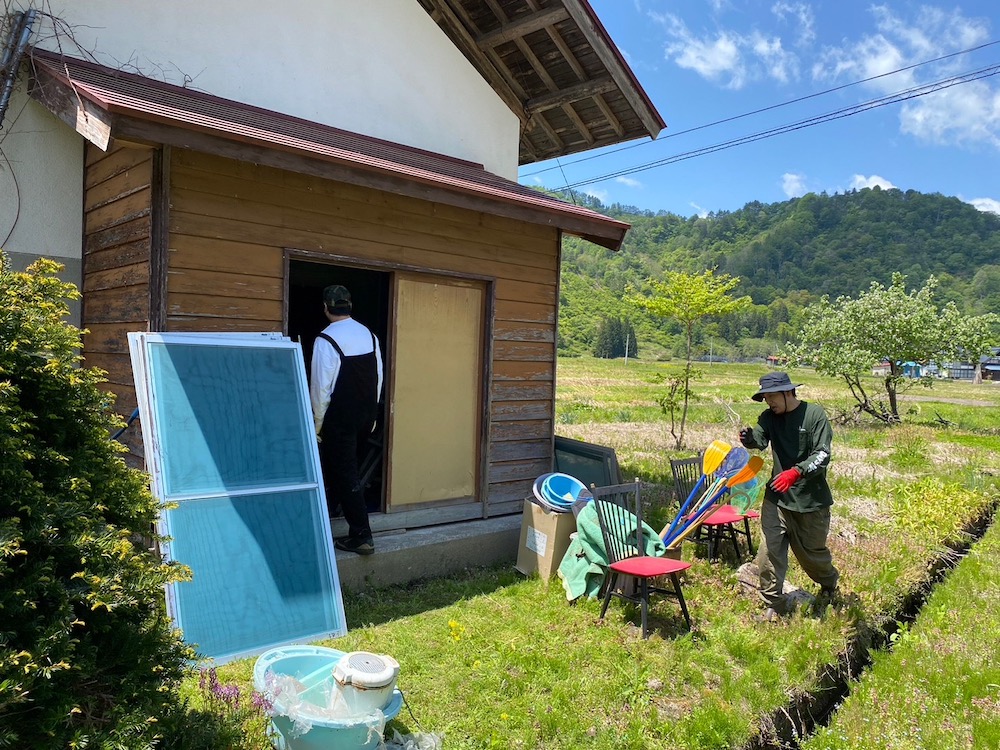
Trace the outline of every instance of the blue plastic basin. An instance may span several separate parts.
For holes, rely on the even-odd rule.
[[[373,731],[368,723],[354,719],[334,720],[321,715],[318,710],[324,708],[331,689],[335,689],[333,670],[345,652],[318,646],[288,646],[269,650],[260,656],[254,666],[253,681],[255,689],[262,694],[266,692],[266,675],[269,670],[276,675],[291,677],[302,683],[305,688],[300,695],[304,703],[299,709],[302,718],[312,725],[308,731],[297,735],[293,720],[285,714],[288,707],[275,703],[272,710],[272,723],[280,736],[284,750],[376,750],[383,737],[377,730]],[[398,689],[393,691],[388,703],[382,710],[387,720],[397,716],[402,706],[402,694]],[[310,704],[318,707],[315,715],[309,711]]]

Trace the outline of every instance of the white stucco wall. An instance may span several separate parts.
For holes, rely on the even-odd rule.
[[[37,44],[53,50],[59,45],[71,56],[77,44],[102,63],[221,96],[349,130],[484,164],[488,171],[516,180],[518,152],[518,120],[415,0],[294,0],[278,3],[261,0],[85,0],[50,0],[47,10],[65,22],[64,29],[45,20]],[[26,5],[31,0],[14,0],[14,4]]]
[[[6,251],[44,255],[58,259],[80,257],[82,232],[82,170],[84,140],[40,105],[26,97],[23,91],[15,91],[0,136],[0,241]]]
[[[64,265],[63,279],[80,287],[82,280],[82,209],[84,140],[39,104],[25,96],[23,78],[11,99],[0,135],[0,244],[15,270],[22,270],[40,256],[51,257]],[[73,303],[71,322],[79,324],[79,304]]]

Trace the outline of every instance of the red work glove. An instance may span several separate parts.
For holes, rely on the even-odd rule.
[[[786,493],[797,480],[801,477],[802,473],[799,468],[794,467],[780,473],[772,480],[770,485],[772,489],[779,493]]]

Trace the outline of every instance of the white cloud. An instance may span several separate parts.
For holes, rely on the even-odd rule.
[[[1000,200],[989,198],[978,198],[967,201],[969,203],[979,210],[985,212],[990,212],[1000,215]]]
[[[815,40],[816,34],[814,25],[815,21],[812,7],[804,3],[788,2],[780,0],[772,6],[772,12],[780,21],[784,22],[788,16],[798,23],[796,44],[803,47],[807,46]]]
[[[690,206],[695,209],[696,214],[701,218],[705,218],[709,214],[709,210],[704,208],[693,202],[689,202]]]
[[[851,180],[850,187],[856,189],[872,188],[877,186],[883,189],[892,189],[897,187],[888,180],[878,175],[871,175],[869,178],[859,174],[854,174]]]
[[[891,94],[965,73],[977,65],[965,54],[897,73],[893,71],[986,43],[991,37],[989,19],[966,17],[961,11],[922,6],[904,16],[898,15],[888,5],[875,5],[871,9],[876,32],[823,50],[812,69],[813,79],[828,83],[877,78],[863,84],[878,95]],[[985,144],[1000,149],[1000,89],[992,79],[983,79],[953,86],[909,99],[899,110],[900,131],[928,143],[955,145]]]
[[[782,188],[786,196],[790,198],[799,197],[803,195],[807,192],[805,175],[794,173],[785,173],[782,177]]]
[[[928,143],[966,145],[982,142],[1000,150],[1000,89],[995,89],[984,80],[980,80],[942,90],[928,96],[913,100],[904,105],[900,114],[900,130]]]
[[[753,52],[760,60],[769,76],[782,83],[787,83],[790,79],[798,77],[798,60],[796,56],[783,49],[781,39],[777,37],[767,37],[756,32],[750,36],[750,42]]]
[[[619,183],[631,188],[640,188],[644,185],[640,181],[624,176],[620,176],[615,178],[615,182]]]
[[[583,193],[598,199],[602,204],[607,205],[609,204],[609,191],[589,189],[590,190],[582,190]]]
[[[693,71],[704,78],[730,89],[740,89],[750,81],[768,78],[784,83],[798,78],[800,65],[799,56],[787,49],[781,35],[754,30],[744,31],[722,28],[698,34],[689,29],[680,17],[672,14],[650,12],[650,17],[664,28],[666,33],[665,56],[681,68]],[[773,9],[779,20],[784,21],[787,15],[793,17],[796,22],[791,32],[801,40],[813,37],[811,9],[799,3],[778,2]]]

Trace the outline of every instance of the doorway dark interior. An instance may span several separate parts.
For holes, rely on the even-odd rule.
[[[322,294],[325,287],[334,284],[344,285],[351,293],[353,305],[352,316],[375,333],[379,340],[383,356],[384,374],[390,371],[389,353],[391,349],[389,340],[390,276],[388,272],[311,261],[291,260],[289,268],[288,312],[288,336],[301,344],[308,378],[314,339],[329,324],[323,312]],[[384,430],[386,397],[383,389],[380,414],[369,445],[360,448],[361,476],[366,479],[366,499],[369,512],[380,512],[384,509],[383,476],[385,442],[383,438]]]

